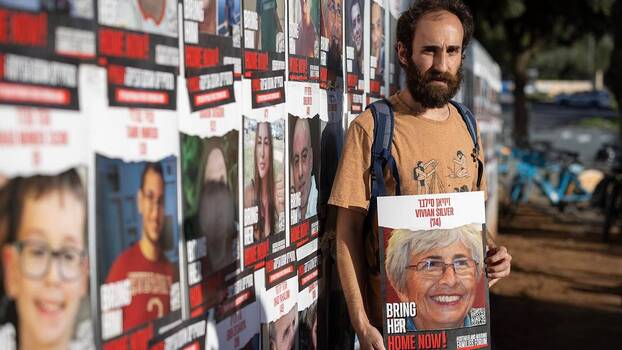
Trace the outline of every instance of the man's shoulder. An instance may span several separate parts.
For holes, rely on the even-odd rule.
[[[350,126],[354,126],[360,129],[365,132],[368,136],[373,135],[374,123],[374,119],[370,107],[357,116],[352,122]],[[400,101],[396,93],[387,99],[390,104],[390,108],[396,113],[403,113],[403,109]]]

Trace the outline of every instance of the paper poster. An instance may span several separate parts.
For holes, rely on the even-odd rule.
[[[289,51],[288,60],[289,64],[288,67],[289,71],[288,78],[290,81],[313,82],[318,82],[320,75],[320,19],[319,4],[320,0],[288,0]]]
[[[302,118],[289,114],[289,183],[290,189],[289,194],[290,210],[289,214],[290,230],[290,244],[298,247],[308,242],[319,235],[318,209],[320,170],[320,119],[318,115],[312,118]]]
[[[346,9],[344,9],[345,15],[346,73],[347,92],[360,92],[364,91],[364,43],[363,20],[365,18],[364,9],[364,0],[345,0]]]
[[[184,0],[184,47],[186,76],[196,75],[196,71],[205,68],[211,68],[232,64],[236,79],[240,79],[242,66],[241,54],[242,32],[241,0]]]
[[[105,96],[106,84],[104,68],[90,67],[83,72],[89,86],[86,96],[90,102],[84,111],[89,117],[89,139],[93,174],[91,184],[95,195],[92,200],[90,225],[96,243],[91,254],[96,257],[94,288],[96,288],[98,320],[101,346],[105,349],[145,348],[149,340],[160,332],[163,327],[181,318],[181,299],[179,249],[180,236],[178,217],[178,172],[179,140],[177,128],[177,114],[171,111],[151,109],[134,109],[108,106]]]
[[[219,302],[219,292],[225,288],[224,281],[227,272],[233,272],[238,268],[239,258],[238,177],[238,130],[223,135],[204,138],[181,133],[181,160],[183,207],[184,219],[183,224],[186,243],[186,252],[188,275],[188,289],[191,315],[199,315]]]
[[[107,68],[108,95],[109,105],[116,106],[138,108],[176,109],[176,74],[179,64],[177,0],[97,0],[99,52],[99,63]]]
[[[263,349],[294,349],[296,345],[296,336],[299,322],[298,315],[298,290],[296,250],[291,246],[265,258],[265,268],[256,272],[256,279],[261,308],[261,340]]]
[[[386,349],[489,349],[491,342],[490,335],[488,287],[484,264],[486,235],[484,228],[485,219],[484,192],[464,192],[459,193],[411,196],[391,196],[378,198],[379,243],[381,248],[381,264],[383,300],[384,339]]]
[[[399,17],[399,2],[395,0],[389,0],[390,11],[389,18],[389,40],[388,38],[389,46],[388,52],[389,54],[389,96],[397,93],[400,88],[400,83],[401,67],[399,62],[399,58],[391,45],[396,41],[397,22]]]
[[[299,325],[298,330],[298,349],[312,349],[314,350],[318,348],[317,331],[319,288],[319,279],[321,268],[320,269],[319,239],[313,239],[312,241],[298,248],[296,253],[297,260],[298,293],[297,300]]]
[[[254,266],[259,269],[264,263],[264,259],[269,253],[278,251],[286,247],[285,224],[285,124],[283,119],[278,119],[262,121],[244,117],[243,124],[244,163],[243,186],[243,206],[244,210],[242,240],[243,244],[243,259],[244,267]]]
[[[265,72],[285,70],[285,0],[243,0],[243,15],[244,31],[243,35],[244,45],[243,68],[245,78],[252,78],[252,72]]]
[[[0,238],[1,257],[0,262],[0,298],[4,301],[0,316],[0,342],[2,349],[39,348],[45,347],[95,349],[89,292],[90,265],[94,261],[88,255],[90,240],[87,234],[87,186],[85,118],[79,112],[73,111],[12,106],[0,106],[0,199],[0,222],[3,229]]]
[[[368,94],[368,103],[371,103],[386,96],[385,71],[386,66],[385,45],[385,0],[370,0],[370,49],[369,68],[370,86]]]
[[[204,317],[195,317],[187,320],[161,334],[156,336],[149,341],[148,350],[175,350],[204,349],[206,344],[207,322]]]
[[[320,0],[320,11],[321,17],[320,34],[320,82],[321,88],[326,89],[332,88],[343,89],[343,35],[342,31],[343,27],[343,0]]]
[[[260,349],[260,322],[261,312],[259,303],[256,292],[255,275],[260,272],[256,272],[252,269],[248,269],[239,274],[227,279],[226,294],[226,299],[215,309],[213,318],[214,318],[215,327],[209,327],[213,323],[208,324],[208,342],[207,349],[221,349],[225,350],[242,349]]]
[[[95,0],[73,0],[57,1],[35,0],[0,0],[0,34],[0,52],[9,52],[31,56],[51,59],[58,58],[66,58],[76,60],[94,60],[96,56],[96,47]]]

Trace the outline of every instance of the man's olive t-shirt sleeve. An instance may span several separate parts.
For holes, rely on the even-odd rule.
[[[345,208],[359,210],[366,212],[369,206],[370,190],[370,178],[371,148],[372,140],[369,133],[363,126],[363,121],[367,124],[373,121],[369,111],[365,111],[354,120],[349,127],[347,133],[342,154],[333,185],[331,195],[329,200],[329,204]]]

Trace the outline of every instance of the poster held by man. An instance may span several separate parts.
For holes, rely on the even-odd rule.
[[[378,197],[379,246],[381,250],[384,338],[386,349],[417,349],[430,347],[449,349],[489,349],[491,342],[487,276],[484,271],[485,244],[486,238],[485,225],[484,192],[465,192],[459,193],[393,197]]]

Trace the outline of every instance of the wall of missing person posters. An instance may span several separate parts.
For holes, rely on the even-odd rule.
[[[348,123],[370,103],[400,88],[400,67],[391,45],[402,1],[368,0],[0,0],[0,209],[0,349],[53,347],[75,349],[318,349],[318,323],[323,281],[322,242],[332,216],[327,206]]]

